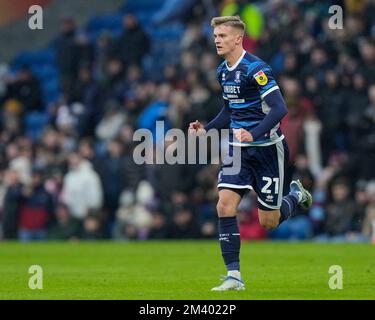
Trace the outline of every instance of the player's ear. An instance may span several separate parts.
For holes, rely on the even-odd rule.
[[[243,34],[242,33],[238,33],[238,35],[236,37],[236,44],[242,44],[243,40]]]

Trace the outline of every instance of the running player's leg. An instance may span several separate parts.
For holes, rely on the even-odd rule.
[[[240,272],[240,233],[237,218],[237,208],[246,189],[231,189],[219,187],[219,199],[217,205],[217,211],[219,219],[219,241],[223,259],[227,269],[227,275],[223,280],[222,284],[211,289],[213,291],[244,290],[245,288]]]
[[[311,206],[312,200],[311,194],[307,190],[303,188],[302,184],[298,181],[292,181],[291,186],[291,190],[288,195],[284,196],[282,199],[282,203],[280,209],[271,209],[258,203],[258,215],[260,224],[268,231],[273,229],[280,225],[284,221],[291,217],[296,210],[298,205],[303,208],[306,209]]]
[[[237,208],[241,200],[241,194],[229,189],[221,189],[219,192],[219,199],[217,205],[217,212],[219,219],[219,239],[222,255],[229,275],[237,276],[239,279],[240,263],[239,259],[240,249],[240,234],[237,219]]]
[[[241,167],[237,174],[228,174],[225,168],[232,165],[224,159],[222,168],[219,174],[218,182],[219,198],[217,205],[217,211],[219,219],[219,241],[222,254],[227,270],[227,275],[221,285],[212,289],[213,291],[232,290],[242,290],[245,288],[240,273],[240,233],[237,218],[237,209],[242,197],[246,191],[251,188],[252,180],[252,176],[249,167],[246,154],[242,149],[237,149],[241,155],[240,163]],[[233,155],[231,147],[230,149],[230,155]]]
[[[258,213],[260,224],[267,230],[271,230],[275,228],[281,223],[289,218],[296,210],[298,204],[304,208],[308,208],[311,204],[312,200],[309,192],[303,188],[299,181],[292,181],[290,188],[284,180],[287,163],[289,154],[287,145],[284,140],[268,147],[261,147],[257,149],[256,157],[257,159],[255,167],[253,169],[256,173],[256,184],[254,188],[258,196]]]

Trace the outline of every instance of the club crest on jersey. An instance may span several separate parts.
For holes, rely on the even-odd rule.
[[[241,71],[236,71],[235,76],[235,78],[234,82],[239,83],[241,82],[240,78],[241,74]]]
[[[262,86],[266,85],[268,81],[268,79],[264,72],[261,70],[255,74],[254,77],[258,84]]]

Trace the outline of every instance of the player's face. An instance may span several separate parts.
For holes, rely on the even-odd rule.
[[[217,54],[224,57],[236,48],[240,44],[242,43],[242,35],[237,29],[230,26],[224,25],[220,25],[214,28],[214,37],[215,45],[217,50]]]

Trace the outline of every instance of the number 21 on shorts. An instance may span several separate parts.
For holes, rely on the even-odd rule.
[[[274,184],[274,194],[278,194],[279,190],[279,178],[276,178],[278,177],[271,179],[273,178],[263,176],[262,179],[262,180],[266,182],[266,183],[261,190],[262,194],[263,193],[269,194],[272,193],[271,189],[272,187],[273,182]]]

